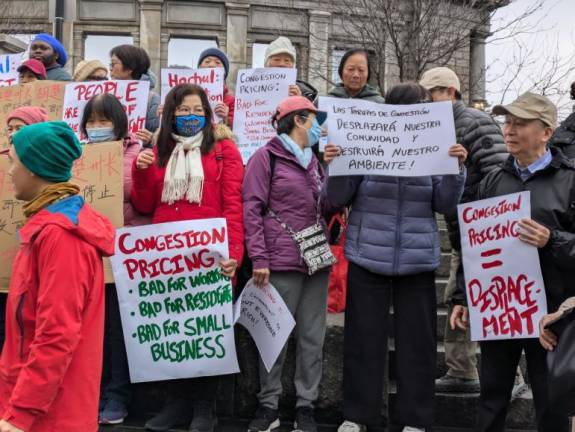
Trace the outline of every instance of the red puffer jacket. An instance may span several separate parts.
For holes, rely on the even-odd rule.
[[[227,221],[229,237],[229,256],[241,264],[244,247],[243,217],[241,192],[243,176],[243,167],[241,155],[233,139],[233,135],[230,129],[223,125],[214,125],[214,135],[216,142],[212,151],[206,155],[202,155],[202,162],[204,173],[204,184],[201,204],[191,203],[186,200],[180,200],[171,205],[161,201],[162,192],[164,181],[165,167],[160,167],[155,163],[147,169],[137,169],[135,160],[132,168],[132,185],[131,200],[134,207],[140,213],[153,215],[152,223],[160,223],[222,217]]]
[[[26,432],[96,432],[98,428],[98,407],[102,362],[104,319],[104,275],[102,257],[114,254],[114,228],[106,218],[93,211],[79,196],[72,196],[49,206],[30,218],[19,232],[21,243],[20,249],[14,261],[6,310],[6,339],[0,360],[0,417]]]

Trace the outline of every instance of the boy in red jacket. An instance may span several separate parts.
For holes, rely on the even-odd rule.
[[[108,220],[91,209],[78,194],[79,187],[69,181],[73,162],[81,155],[80,142],[65,122],[48,122],[24,127],[13,136],[13,145],[9,151],[11,167],[9,172],[17,199],[26,201],[23,207],[26,222],[19,232],[21,246],[13,264],[6,314],[6,339],[0,362],[0,432],[96,432],[98,428],[98,404],[103,341],[104,301],[104,277],[102,256],[112,256],[114,249],[114,228]]]

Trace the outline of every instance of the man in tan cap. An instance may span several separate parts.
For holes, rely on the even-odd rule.
[[[557,120],[557,109],[546,97],[527,92],[511,104],[494,106],[493,113],[497,115],[505,115],[503,134],[510,156],[502,167],[488,174],[479,187],[477,199],[485,199],[530,190],[531,202],[531,218],[519,221],[521,241],[538,248],[549,312],[556,311],[564,299],[575,294],[575,210],[575,166],[556,148],[548,149],[547,144],[553,133]],[[515,375],[522,353],[525,352],[536,411],[538,432],[567,432],[569,428],[568,418],[553,413],[553,408],[548,402],[546,352],[537,339],[513,339],[481,342],[481,388],[477,432],[496,432],[505,430],[505,419],[511,396]],[[455,305],[451,317],[451,326],[464,329],[468,326],[467,308],[462,305]],[[545,330],[542,334],[542,343],[554,344],[554,337]]]
[[[424,73],[419,84],[429,90],[434,102],[452,101],[457,142],[465,146],[469,156],[466,162],[467,170],[467,179],[461,202],[468,202],[474,200],[479,183],[487,174],[502,165],[507,157],[507,153],[500,128],[487,113],[466,106],[462,99],[460,81],[456,73],[446,67],[437,67]],[[452,392],[475,393],[479,392],[479,378],[477,368],[477,344],[470,341],[469,332],[465,333],[452,331],[447,322],[444,337],[447,373],[436,381],[436,392]],[[457,214],[445,215],[452,251],[450,275],[445,292],[444,300],[448,309],[448,317],[452,308],[451,297],[456,287],[456,281],[461,281],[462,268],[460,256],[460,238]]]

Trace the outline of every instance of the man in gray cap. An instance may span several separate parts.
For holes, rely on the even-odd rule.
[[[430,91],[434,102],[452,101],[457,142],[465,146],[469,156],[466,162],[467,170],[467,179],[461,202],[468,202],[474,199],[480,181],[490,172],[502,165],[507,157],[507,153],[500,128],[487,113],[467,106],[462,100],[460,79],[452,70],[446,67],[437,67],[424,73],[419,84]],[[476,355],[477,344],[470,341],[470,333],[454,332],[447,323],[444,338],[446,364],[448,368],[446,375],[436,380],[436,392],[466,392],[475,393],[479,391],[479,380]],[[460,254],[460,238],[457,214],[445,215],[452,252],[450,275],[445,292],[445,302],[448,308],[448,317],[451,312],[452,306],[450,299],[456,287],[457,275],[462,273]]]
[[[477,199],[483,199],[530,190],[531,202],[531,218],[519,221],[521,241],[538,248],[549,312],[556,311],[564,299],[575,294],[575,211],[575,168],[559,149],[546,147],[557,124],[557,109],[546,97],[527,92],[511,104],[495,106],[492,113],[505,116],[503,134],[510,156],[502,167],[488,174],[479,186]],[[481,342],[481,388],[477,430],[481,432],[496,432],[505,430],[505,419],[511,396],[517,366],[523,351],[525,353],[536,412],[538,432],[567,432],[569,428],[568,418],[554,414],[548,401],[546,353],[537,339],[513,339]],[[468,323],[466,306],[455,305],[451,317],[451,327],[465,329]]]

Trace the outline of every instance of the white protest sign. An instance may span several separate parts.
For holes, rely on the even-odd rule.
[[[453,174],[459,173],[458,159],[448,156],[448,149],[456,143],[452,104],[447,102],[407,105],[386,105],[363,100],[320,97],[319,107],[328,114],[326,124],[330,143],[341,147],[342,154],[331,162],[329,169],[329,176],[364,175],[379,175],[408,177]]]
[[[118,229],[116,237],[116,254],[111,258],[118,296],[131,379],[133,383],[226,374],[239,372],[233,329],[233,305],[231,281],[220,273],[219,261],[228,257],[228,237],[225,219],[204,219]]]
[[[179,84],[194,84],[203,88],[208,98],[212,111],[218,104],[223,103],[225,68],[182,69],[169,69],[161,69],[161,99],[163,104],[167,93],[174,87]],[[223,120],[214,114],[214,119],[220,122]]]
[[[121,102],[128,117],[129,125],[129,132],[134,133],[145,128],[145,124],[147,111],[149,90],[149,81],[121,80],[117,81],[116,80],[104,81],[80,82],[68,84],[65,90],[63,110],[63,119],[74,131],[79,138],[83,140],[87,137],[82,136],[80,132],[80,125],[85,107],[89,100],[95,96],[101,94],[112,94]]]
[[[235,98],[235,109],[233,129],[243,161],[246,163],[253,154],[275,136],[276,132],[271,123],[271,119],[279,103],[289,95],[289,86],[296,83],[297,70],[288,68],[260,68],[241,70],[238,73]]]
[[[22,54],[4,54],[0,56],[0,87],[18,85],[19,81],[19,75],[17,71],[18,68],[22,62]]]
[[[458,210],[465,281],[470,317],[472,341],[507,339],[539,338],[539,321],[547,311],[546,297],[537,248],[525,243],[518,239],[520,229],[518,223],[521,219],[531,217],[530,196],[528,191],[459,205]]]
[[[282,298],[274,287],[270,284],[262,288],[256,287],[252,278],[246,285],[240,296],[237,300],[234,308],[235,320],[247,329],[256,344],[263,362],[268,372],[271,370],[295,326],[295,321]]]

